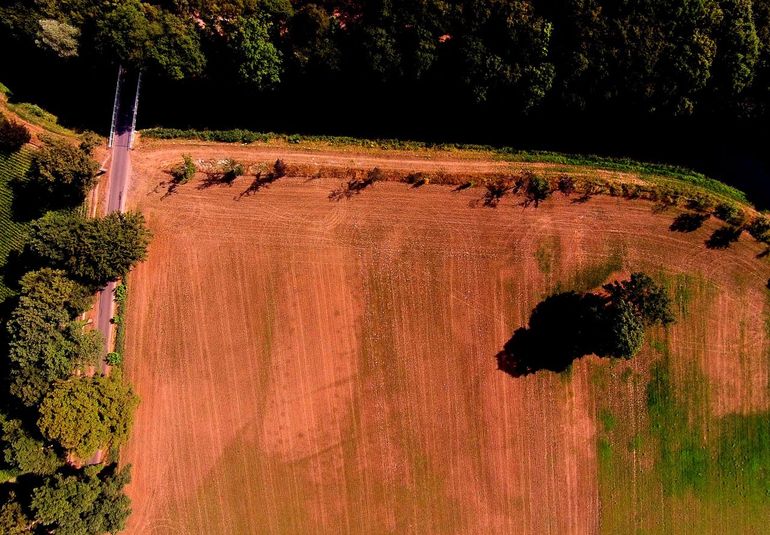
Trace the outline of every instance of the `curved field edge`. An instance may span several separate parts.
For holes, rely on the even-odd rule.
[[[762,489],[739,472],[765,456],[765,436],[758,432],[769,408],[765,288],[768,272],[759,245],[743,237],[727,251],[708,250],[703,242],[719,223],[711,220],[689,235],[667,230],[677,210],[659,212],[653,203],[597,197],[580,204],[558,195],[536,207],[524,208],[509,196],[494,210],[473,204],[480,192],[430,184],[417,190],[391,180],[346,201],[330,202],[327,195],[338,181],[303,173],[276,181],[248,198],[237,195],[251,177],[208,187],[201,175],[167,198],[156,186],[167,178],[162,163],[174,163],[186,146],[146,144],[136,151],[138,182],[130,201],[144,210],[157,236],[148,263],[140,266],[132,283],[128,344],[146,360],[128,367],[145,399],[134,438],[126,453],[137,469],[131,493],[138,508],[130,531],[241,532],[258,523],[266,533],[331,533],[431,531],[553,533],[675,532],[710,518],[715,532],[753,531],[769,510],[760,500]],[[517,381],[495,370],[494,355],[545,294],[571,289],[586,290],[638,268],[649,272],[671,288],[681,321],[669,331],[652,332],[640,357],[616,364],[588,357],[564,375],[542,374]],[[262,158],[291,152],[194,145],[192,156]],[[168,451],[163,468],[151,465],[150,453]],[[735,440],[741,444],[733,461],[722,452]],[[677,440],[667,444],[659,429],[671,429]]]
[[[678,186],[684,189],[683,194],[690,188],[701,190],[735,202],[750,205],[745,193],[722,182],[685,167],[663,164],[637,161],[633,159],[562,153],[547,151],[525,151],[514,148],[489,145],[450,143],[434,143],[394,139],[369,139],[338,136],[286,134],[236,129],[232,130],[210,130],[178,129],[157,127],[141,130],[140,135],[149,138],[170,140],[175,139],[244,144],[255,143],[281,143],[313,148],[332,147],[336,149],[361,151],[362,149],[390,151],[452,152],[456,155],[468,154],[506,161],[524,163],[542,163],[565,167],[565,172],[572,168],[580,168],[636,174],[640,179],[653,184],[665,186]]]

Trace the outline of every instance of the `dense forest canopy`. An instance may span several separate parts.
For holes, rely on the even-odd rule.
[[[173,80],[190,79],[236,81],[256,91],[277,91],[297,83],[366,90],[394,86],[419,88],[422,95],[441,90],[469,107],[484,102],[519,114],[538,109],[577,111],[620,109],[668,117],[717,114],[746,117],[765,116],[770,95],[770,0],[291,0],[158,0],[154,1],[40,0],[1,3],[0,30],[8,39],[31,44],[62,62],[119,63],[141,67],[151,76]]]

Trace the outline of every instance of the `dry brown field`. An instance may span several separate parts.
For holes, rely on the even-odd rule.
[[[481,190],[382,182],[345,201],[327,199],[340,180],[295,176],[280,179],[250,197],[240,197],[250,178],[203,189],[200,177],[164,198],[164,169],[188,151],[196,158],[236,156],[270,160],[277,154],[246,148],[150,143],[135,150],[130,205],[143,211],[154,234],[149,258],[131,274],[127,334],[127,371],[142,400],[131,440],[121,459],[133,465],[131,534],[531,533],[536,534],[762,532],[770,509],[755,496],[751,482],[736,479],[739,490],[725,490],[715,482],[723,459],[719,445],[726,420],[766,415],[770,405],[766,286],[770,269],[759,245],[744,235],[730,250],[708,250],[703,242],[718,225],[713,219],[692,234],[668,231],[677,210],[661,211],[648,202],[596,197],[580,204],[558,194],[538,207],[522,207],[520,198],[508,197],[495,209],[477,205]],[[586,290],[641,269],[667,285],[677,305],[677,324],[648,333],[644,351],[627,363],[586,357],[562,375],[544,372],[516,379],[498,370],[495,355],[541,299],[560,289]],[[701,450],[714,459],[705,477],[667,473],[670,440],[650,404],[651,383],[668,381],[682,429],[698,428],[697,436],[676,451]],[[414,159],[390,159],[388,165],[415,171],[422,167],[468,173],[497,169],[499,162]],[[372,158],[333,155],[337,165],[372,167]],[[323,166],[324,155],[281,152],[290,164],[307,158]]]

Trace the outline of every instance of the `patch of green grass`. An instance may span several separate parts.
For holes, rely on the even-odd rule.
[[[599,412],[599,419],[602,425],[603,430],[608,433],[613,431],[616,427],[617,423],[616,419],[612,412],[606,409],[601,409]]]
[[[29,167],[32,153],[30,149],[24,147],[21,151],[10,154],[0,153],[0,268],[4,268],[9,254],[14,251],[21,251],[26,240],[27,230],[27,225],[13,221],[12,216],[12,191],[9,184],[11,180],[26,173]],[[0,277],[0,302],[13,295],[13,291],[6,287]]]
[[[748,415],[731,415],[721,419],[713,468],[716,480],[724,487],[723,491],[735,493],[744,498],[764,503],[770,498],[770,413]]]
[[[15,113],[24,120],[41,127],[50,132],[63,135],[75,136],[76,133],[58,124],[58,117],[34,104],[26,103],[9,103],[7,105],[9,109]]]
[[[705,489],[708,467],[708,451],[695,422],[689,422],[687,412],[674,397],[672,382],[666,359],[653,365],[650,381],[647,386],[647,406],[653,434],[658,437],[660,454],[657,465],[665,493],[680,495],[687,490],[699,491]]]
[[[653,432],[658,437],[659,453],[656,468],[660,475],[664,490],[672,495],[681,495],[689,491],[702,500],[722,502],[732,502],[740,500],[767,505],[767,500],[770,496],[770,413],[746,415],[730,415],[716,419],[711,422],[688,418],[688,406],[675,396],[665,361],[655,365],[647,389],[647,401]]]
[[[550,275],[554,270],[558,268],[561,254],[560,240],[558,236],[548,236],[543,238],[538,248],[534,254],[538,269],[543,275]]]
[[[128,289],[127,282],[125,279],[115,287],[116,314],[114,320],[117,326],[116,330],[115,345],[114,351],[122,355],[124,351],[125,339],[125,317],[127,309],[128,299]]]
[[[608,439],[604,438],[600,438],[598,442],[598,456],[600,464],[606,464],[612,460],[612,446]]]
[[[624,255],[620,247],[613,246],[608,257],[598,262],[592,263],[580,269],[572,275],[566,283],[557,283],[553,293],[557,293],[566,291],[585,292],[595,289],[603,284],[609,276],[623,268],[623,263]]]

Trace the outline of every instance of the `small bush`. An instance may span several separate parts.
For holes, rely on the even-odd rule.
[[[550,184],[546,178],[533,174],[529,174],[526,178],[526,195],[527,203],[532,202],[537,207],[539,203],[547,199],[551,194]]]
[[[278,179],[286,176],[288,168],[287,164],[281,159],[277,159],[273,166],[273,178]]]
[[[414,187],[420,187],[429,183],[430,179],[426,173],[422,172],[418,172],[414,173],[410,173],[406,178],[406,182]]]
[[[705,195],[701,194],[697,194],[688,200],[687,208],[700,212],[708,212],[714,210],[714,201],[712,197]]]
[[[0,151],[16,152],[31,140],[31,135],[28,129],[24,125],[8,119],[0,113]]]
[[[563,175],[559,177],[557,186],[559,191],[564,195],[568,196],[574,193],[576,189],[575,180],[573,177],[567,175]]]
[[[182,155],[183,161],[172,169],[171,173],[174,183],[179,184],[185,184],[194,176],[197,169],[193,160],[190,155]]]
[[[118,352],[115,351],[108,353],[105,359],[108,365],[113,366],[118,366],[122,364],[123,360],[122,354]]]
[[[223,162],[222,168],[222,180],[225,182],[233,182],[236,178],[245,174],[245,167],[239,162],[233,159],[228,159]]]
[[[375,182],[381,181],[385,179],[385,175],[383,171],[379,168],[375,167],[367,173],[366,181],[367,185],[372,184]]]
[[[754,218],[748,225],[746,229],[752,237],[761,242],[767,243],[770,242],[770,217],[765,215],[761,215]]]
[[[719,203],[714,210],[714,215],[718,218],[733,226],[741,226],[745,221],[745,213],[737,206],[730,203]]]
[[[48,112],[35,104],[27,103],[22,103],[14,105],[15,110],[22,115],[30,116],[44,122],[55,124],[58,122],[58,118],[53,114]]]
[[[99,135],[92,131],[85,131],[79,136],[80,140],[80,147],[86,154],[92,155],[95,148],[102,144],[102,139]]]

